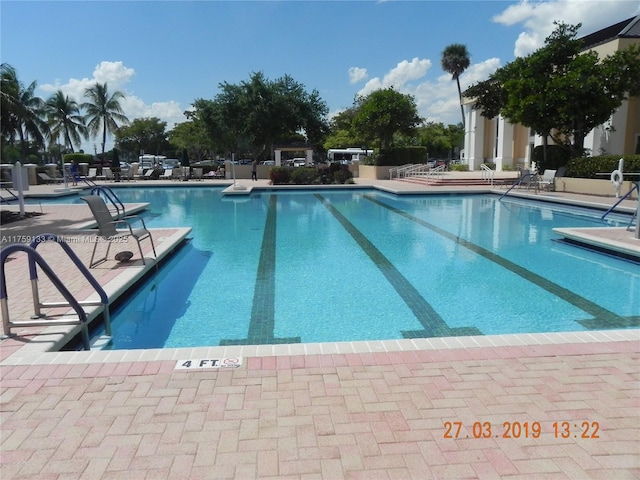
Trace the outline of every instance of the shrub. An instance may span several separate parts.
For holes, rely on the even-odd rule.
[[[464,164],[452,164],[450,167],[451,171],[468,171],[468,165]]]
[[[379,166],[399,166],[407,164],[427,163],[427,151],[426,147],[420,146],[408,146],[406,147],[394,147],[386,150],[382,150],[379,155],[375,159],[375,164]]]
[[[272,184],[289,184],[291,177],[291,168],[287,167],[273,167],[270,171],[269,175],[271,180]]]
[[[532,158],[537,167],[538,173],[541,173],[548,169],[551,170],[558,170],[561,166],[566,166],[571,154],[571,150],[569,146],[563,145],[547,145],[547,159],[545,163],[544,158],[544,149],[542,145],[534,147]]]
[[[601,179],[609,179],[609,177],[604,175],[595,175],[598,173],[609,173],[617,169],[620,158],[624,158],[624,171],[631,172],[636,172],[640,171],[640,155],[604,155],[602,156],[582,158],[571,158],[566,165],[566,171],[565,175],[568,177]]]
[[[334,183],[339,184],[344,184],[353,179],[353,173],[345,166],[340,166],[343,167],[339,170],[334,172],[333,177]]]
[[[320,183],[316,181],[319,176],[319,172],[316,168],[306,167],[299,167],[292,170],[290,178],[292,183],[299,185],[306,185]]]

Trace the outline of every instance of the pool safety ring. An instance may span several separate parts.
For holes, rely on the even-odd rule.
[[[619,188],[621,185],[623,180],[623,176],[621,171],[616,169],[611,174],[611,178],[610,176],[611,181],[616,188]]]

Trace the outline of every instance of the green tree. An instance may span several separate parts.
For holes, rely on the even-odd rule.
[[[189,150],[193,156],[199,159],[204,159],[207,155],[207,151],[211,151],[215,153],[212,144],[202,123],[196,119],[192,119],[175,125],[173,129],[168,132],[168,138],[171,146],[177,150]]]
[[[241,122],[238,121],[232,122],[222,114],[222,104],[214,100],[198,99],[192,104],[193,110],[189,112],[185,112],[186,117],[194,121],[199,129],[203,130],[207,140],[207,144],[211,150],[213,158],[215,153],[228,153],[236,150],[238,145],[248,145],[248,142],[240,141],[240,138],[244,138],[241,132],[242,128]],[[239,129],[234,132],[232,129],[232,123],[234,128]]]
[[[640,45],[631,46],[603,59],[599,58],[596,52],[582,52],[582,41],[575,38],[580,24],[574,26],[558,23],[555,30],[545,41],[545,45],[527,57],[519,58],[499,69],[486,80],[475,85],[466,91],[465,95],[476,99],[475,108],[480,108],[484,117],[493,118],[500,113],[512,123],[527,126],[543,137],[546,146],[547,137],[552,137],[557,144],[567,143],[571,145],[574,157],[583,154],[584,138],[593,128],[604,123],[629,95],[638,95],[640,91],[640,60]]]
[[[365,139],[360,136],[354,128],[354,122],[357,112],[356,106],[352,106],[333,117],[329,124],[329,132],[324,143],[324,149],[352,147],[365,145]]]
[[[129,122],[128,118],[124,114],[123,110],[120,104],[120,100],[124,99],[125,95],[119,91],[109,94],[107,82],[103,83],[97,83],[91,87],[85,89],[85,95],[90,101],[82,104],[82,108],[86,111],[85,119],[88,133],[93,136],[102,133],[101,147],[102,159],[104,157],[107,133],[114,133],[119,127],[118,122],[125,124]]]
[[[59,89],[46,103],[46,108],[48,120],[51,130],[51,136],[52,140],[61,137],[66,148],[70,149],[73,154],[74,150],[73,145],[79,146],[81,142],[81,136],[86,138],[86,129],[83,116],[80,113],[80,108],[77,102],[67,96]]]
[[[236,85],[225,82],[219,85],[221,91],[215,98],[212,119],[216,123],[210,128],[229,133],[233,137],[236,144],[243,138],[248,139],[256,158],[266,152],[272,153],[274,144],[299,132],[304,132],[307,141],[321,144],[328,129],[326,117],[328,108],[315,89],[310,95],[303,86],[288,75],[272,81],[268,80],[262,72],[252,74],[249,80]]]
[[[462,93],[459,78],[462,73],[470,66],[470,56],[466,46],[462,44],[451,44],[444,49],[441,58],[441,65],[444,71],[452,75],[452,80],[456,80],[459,96],[460,106],[462,117],[462,124],[465,125],[464,111],[462,101]]]
[[[369,144],[376,143],[381,150],[386,149],[392,145],[395,134],[406,135],[412,135],[417,127],[422,121],[418,114],[414,98],[407,94],[402,94],[391,88],[374,91],[370,95],[356,99],[357,112],[353,120],[353,129]]]
[[[419,144],[427,148],[429,157],[442,158],[452,158],[456,149],[460,149],[463,145],[464,141],[464,129],[461,124],[457,125],[450,125],[446,126],[442,123],[430,122],[418,129]]]
[[[43,119],[45,102],[34,94],[37,83],[33,81],[27,88],[19,81],[16,70],[5,62],[0,66],[1,90],[1,103],[0,107],[2,127],[2,141],[14,146],[16,138],[20,141],[21,158],[26,159],[28,155],[29,139],[33,139],[36,146],[43,146],[49,130],[47,123]]]
[[[122,126],[116,130],[114,135],[117,146],[131,156],[137,158],[138,153],[142,150],[147,153],[158,154],[162,154],[168,147],[167,135],[166,130],[167,123],[156,117],[135,119],[128,125]]]

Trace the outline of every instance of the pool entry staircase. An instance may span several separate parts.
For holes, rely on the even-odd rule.
[[[0,305],[2,317],[4,338],[12,336],[11,328],[37,326],[74,325],[79,326],[82,339],[83,348],[86,350],[102,348],[111,341],[111,328],[108,296],[101,286],[65,241],[61,238],[53,234],[40,234],[29,244],[14,244],[4,247],[0,252]],[[29,271],[33,300],[34,313],[30,320],[12,321],[9,316],[7,288],[5,270],[5,263],[10,255],[17,252],[26,252],[28,259]],[[99,300],[91,301],[78,301],[63,283],[40,254],[36,250],[39,244],[52,240],[60,246],[80,272],[99,296]],[[36,265],[42,270],[58,291],[67,302],[41,302],[38,287],[38,277]],[[102,313],[104,321],[105,335],[97,338],[90,342],[87,315],[83,307],[99,307],[97,314]],[[43,309],[71,307],[75,312],[76,316],[69,315],[66,319],[50,319],[43,313]]]

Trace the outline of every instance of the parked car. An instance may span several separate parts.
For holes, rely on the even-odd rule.
[[[172,169],[177,166],[179,166],[180,162],[178,159],[166,159],[162,161],[162,168],[167,169]]]
[[[271,160],[266,160],[268,161],[263,161],[262,164],[264,165],[271,166],[275,166],[275,161]]]
[[[302,167],[306,165],[306,159],[302,158],[294,158],[293,162],[293,166],[296,167]]]
[[[192,164],[194,166],[200,167],[201,166],[213,166],[218,165],[221,163],[219,161],[213,160],[200,160],[202,161],[198,161]]]

